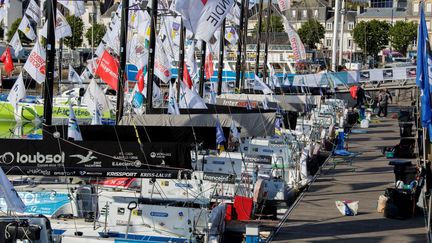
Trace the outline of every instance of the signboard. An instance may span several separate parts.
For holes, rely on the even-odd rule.
[[[54,191],[50,192],[18,192],[19,197],[20,197],[26,206],[24,214],[33,214],[37,215],[42,214],[46,216],[51,216],[57,212],[61,207],[70,202],[70,198],[69,198],[67,193],[58,193]],[[7,212],[7,207],[6,203],[3,198],[0,198],[0,211]]]

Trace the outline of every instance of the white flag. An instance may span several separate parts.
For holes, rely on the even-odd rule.
[[[10,41],[9,44],[14,50],[14,53],[15,57],[18,57],[19,53],[23,48],[19,37],[19,33],[17,30],[14,35]]]
[[[45,80],[45,63],[46,55],[45,51],[40,45],[39,41],[36,41],[35,45],[32,50],[24,66],[23,67],[31,77],[35,80],[40,84],[44,82]]]
[[[169,95],[168,110],[168,114],[175,115],[179,115],[180,113],[178,105],[176,99],[176,90],[172,84],[172,82],[169,82]]]
[[[70,104],[69,114],[68,125],[68,138],[71,138],[75,140],[73,141],[82,141],[82,137],[80,129],[78,125],[78,122],[75,115],[74,111],[72,107],[72,104]]]
[[[58,3],[62,4],[65,7],[70,11],[70,13],[78,17],[83,15],[85,12],[85,5],[84,1],[70,0],[58,0]]]
[[[101,41],[96,49],[94,54],[99,57],[101,57],[105,49],[105,43],[104,45],[103,41]]]
[[[102,90],[99,86],[94,79],[92,79],[82,99],[83,103],[87,105],[87,108],[91,114],[95,113],[93,109],[95,108],[97,103],[97,107],[99,110],[100,114],[103,114],[103,112],[109,111],[111,107],[110,103],[107,99]]]
[[[102,116],[100,110],[96,108],[98,107],[97,100],[95,100],[94,107],[92,110],[93,110],[92,116],[92,120],[91,125],[101,125],[102,123]]]
[[[228,27],[227,29],[226,27],[225,34],[225,39],[229,42],[230,42],[231,45],[235,45],[237,42],[239,38],[239,37],[234,27]]]
[[[271,94],[274,92],[258,77],[255,73],[254,75],[254,80],[255,78],[254,86],[254,90],[262,90],[265,95],[267,94]]]
[[[129,49],[127,53],[128,53],[128,57],[129,63],[134,64],[138,69],[142,68],[147,65],[149,52],[147,48],[145,46],[145,37],[137,34],[135,34],[130,41],[130,45],[128,45]]]
[[[31,0],[28,4],[28,6],[25,12],[25,14],[31,18],[36,22],[38,23],[40,19],[41,14],[41,10],[38,4],[33,0]]]
[[[22,73],[20,73],[20,74],[12,87],[8,95],[7,100],[11,103],[14,108],[15,112],[17,112],[18,108],[18,101],[26,96],[26,92],[25,85],[23,81]]]
[[[264,98],[262,102],[263,108],[264,110],[268,110],[269,109],[268,104],[268,100],[266,95],[264,95]]]
[[[82,73],[81,72],[80,78],[82,81],[86,81],[91,79],[93,75],[91,73],[88,69],[87,66]]]
[[[283,17],[283,22],[285,30],[287,33],[291,44],[291,48],[292,48],[295,60],[305,60],[306,58],[306,53],[305,48],[298,34],[290,24],[285,16],[281,16]]]
[[[56,13],[55,33],[55,39],[58,40],[65,37],[72,36],[72,32],[71,28],[66,19],[61,13],[58,9]],[[48,21],[46,21],[40,33],[43,37],[47,38],[47,29]]]
[[[207,0],[200,17],[197,28],[195,34],[195,38],[203,40],[209,42],[215,32],[220,26],[222,24],[223,20],[230,11],[234,4],[234,0]]]
[[[201,109],[207,109],[207,107],[204,101],[195,91],[188,88],[181,81],[180,104],[180,108]]]
[[[2,7],[0,7],[0,22],[6,17],[7,13],[6,7],[4,6]]]
[[[171,79],[171,64],[163,48],[162,43],[159,38],[157,39],[156,50],[155,55],[154,74],[165,83],[169,82]]]
[[[284,11],[290,8],[291,3],[290,0],[278,0],[278,4],[280,9],[280,11]]]
[[[36,36],[35,32],[32,27],[30,22],[26,16],[24,15],[22,18],[22,19],[19,26],[18,25],[18,30],[22,31],[26,36],[28,39],[33,40],[37,37]]]
[[[236,125],[234,120],[232,120],[230,128],[230,133],[232,136],[233,137],[239,140],[240,140],[240,133],[239,133]]]
[[[76,72],[72,66],[73,65],[69,65],[68,80],[69,81],[80,84],[82,84],[82,81],[80,77],[77,72]]]
[[[0,197],[3,197],[5,201],[7,206],[7,210],[8,210],[20,213],[24,213],[25,209],[25,205],[17,193],[12,184],[7,177],[2,168],[0,168]]]
[[[159,37],[163,45],[164,50],[167,55],[170,59],[170,63],[176,60],[178,60],[179,55],[180,33],[181,20],[180,17],[166,16],[163,19],[160,32],[159,33]]]
[[[241,12],[240,8],[238,4],[235,4],[232,8],[231,10],[226,17],[227,19],[228,20],[232,22],[237,25],[241,24],[240,23],[240,12]]]

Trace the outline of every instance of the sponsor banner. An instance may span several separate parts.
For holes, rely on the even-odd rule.
[[[137,142],[129,141],[123,141],[120,149],[117,141],[75,141],[73,144],[60,140],[61,151],[52,150],[56,146],[58,141],[50,136],[41,140],[25,140],[7,139],[3,140],[5,146],[1,146],[0,151],[0,166],[7,171],[12,170],[7,174],[28,175],[49,175],[53,176],[60,175],[87,176],[126,177],[165,178],[178,178],[177,170],[182,169],[191,169],[190,145],[186,143],[154,143],[143,143],[142,149]],[[91,150],[84,149],[91,148]]]
[[[246,154],[244,157],[245,162],[248,163],[265,164],[271,164],[272,160],[272,158],[271,156],[261,155],[254,155]]]
[[[203,179],[211,182],[220,183],[225,183],[234,184],[235,182],[235,176],[229,174],[215,173],[208,172],[204,172]]]
[[[95,72],[100,78],[112,88],[117,91],[118,79],[118,69],[119,65],[117,60],[108,53],[110,52],[105,51],[104,52],[98,64],[97,68]]]

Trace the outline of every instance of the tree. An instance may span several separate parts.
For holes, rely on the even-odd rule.
[[[85,36],[87,39],[89,44],[92,45],[92,29],[93,31],[93,47],[95,47],[99,45],[99,44],[102,40],[105,34],[106,30],[106,29],[105,25],[97,23],[92,26],[92,27],[88,29],[85,35]]]
[[[73,15],[71,15],[66,17],[66,19],[70,26],[72,31],[72,36],[64,38],[64,44],[73,50],[77,47],[81,46],[83,42],[83,32],[84,24],[81,18]]]
[[[379,52],[380,51],[385,48],[388,43],[389,39],[389,33],[390,25],[384,21],[373,20],[366,22],[362,21],[357,24],[353,30],[353,36],[354,40],[358,47],[359,47],[363,50],[364,54],[370,55],[376,58]]]
[[[10,29],[8,30],[7,35],[7,41],[10,42],[10,41],[13,37],[13,36],[17,30],[19,25],[21,22],[22,18],[17,18],[12,24]],[[19,37],[22,44],[28,44],[32,42],[32,40],[28,39],[25,35],[25,34],[20,31],[18,31],[19,33]]]
[[[324,38],[325,30],[325,29],[318,21],[314,19],[310,19],[307,23],[306,21],[297,32],[299,35],[303,43],[310,49],[316,49],[316,44],[321,42],[319,41]]]
[[[284,29],[283,22],[281,17],[277,15],[272,15],[270,19],[270,27],[269,31],[272,32],[282,32],[286,31]],[[267,20],[265,16],[263,16],[261,27],[262,32],[266,32],[266,28],[267,24],[266,22]],[[258,24],[256,24],[254,28],[254,34],[257,33],[258,28]]]
[[[417,23],[413,22],[397,21],[390,29],[389,34],[391,45],[394,49],[400,52],[404,55],[406,55],[409,45],[413,43],[416,39],[417,35],[417,27],[418,29]]]

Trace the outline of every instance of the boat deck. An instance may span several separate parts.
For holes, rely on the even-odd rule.
[[[366,134],[351,134],[347,141],[350,152],[361,152],[359,156],[354,159],[352,165],[342,163],[333,168],[333,163],[328,163],[323,168],[321,174],[304,195],[273,238],[273,242],[398,242],[427,242],[425,219],[422,210],[418,210],[415,217],[404,220],[389,219],[377,212],[377,201],[380,195],[384,194],[385,188],[394,187],[394,179],[393,166],[388,165],[389,160],[384,157],[381,152],[381,146],[394,146],[400,141],[399,128],[397,119],[385,118],[380,118],[378,122],[369,126]],[[335,200],[359,200],[358,216],[342,216],[335,205]]]

